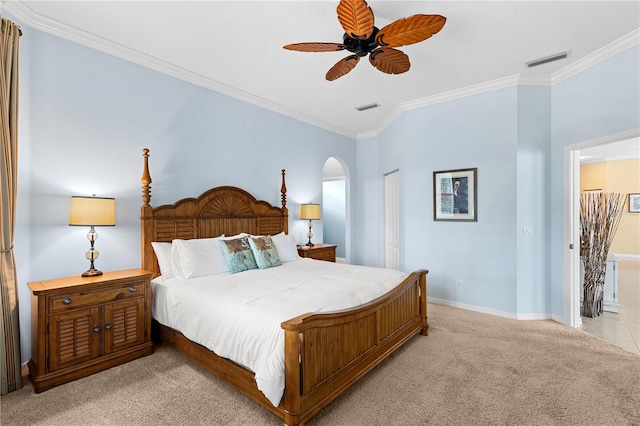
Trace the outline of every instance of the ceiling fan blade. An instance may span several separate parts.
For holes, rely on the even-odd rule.
[[[420,14],[400,19],[382,28],[378,33],[376,40],[381,47],[396,47],[413,44],[427,39],[441,30],[445,24],[446,18],[440,15],[425,15]]]
[[[407,55],[399,50],[388,48],[381,49],[377,49],[370,53],[369,58],[372,65],[379,70],[388,74],[400,74],[409,70],[410,66],[410,62]]]
[[[305,42],[303,43],[298,43],[290,44],[283,46],[284,49],[296,51],[307,52],[328,52],[344,50],[346,48],[345,45],[337,43],[313,42]]]
[[[338,19],[346,34],[355,39],[364,40],[370,37],[373,32],[374,24],[374,13],[364,0],[341,0],[337,8]]]
[[[332,81],[337,79],[345,75],[351,71],[355,67],[359,61],[360,57],[356,55],[351,55],[344,58],[337,63],[327,72],[326,77],[327,81]]]

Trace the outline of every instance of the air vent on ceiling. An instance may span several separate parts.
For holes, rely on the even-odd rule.
[[[355,109],[359,111],[363,111],[379,107],[380,105],[376,103],[372,103],[370,104],[369,104],[357,107]]]
[[[526,67],[529,68],[542,65],[551,62],[563,59],[569,57],[570,51],[566,51],[542,58],[526,62]]]

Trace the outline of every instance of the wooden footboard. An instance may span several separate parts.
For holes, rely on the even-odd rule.
[[[285,331],[285,394],[283,403],[285,424],[291,426],[303,424],[408,339],[419,332],[426,336],[428,330],[426,296],[426,269],[411,274],[405,281],[390,292],[371,302],[354,309],[318,314],[305,314],[283,323],[282,327]]]

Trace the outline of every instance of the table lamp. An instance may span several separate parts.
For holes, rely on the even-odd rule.
[[[86,272],[82,273],[82,277],[89,277],[102,275],[102,271],[95,269],[94,262],[99,256],[99,252],[94,248],[94,244],[98,237],[95,226],[115,226],[115,198],[72,196],[70,209],[69,222],[69,226],[90,226],[90,230],[87,236],[90,242],[90,249],[86,253],[86,257],[90,262],[90,268]]]
[[[301,209],[300,218],[304,220],[309,220],[308,225],[309,230],[307,234],[309,240],[306,245],[313,248],[314,244],[310,241],[313,234],[311,230],[312,226],[312,220],[319,220],[321,217],[321,209],[319,204],[307,203],[309,204],[302,204]]]

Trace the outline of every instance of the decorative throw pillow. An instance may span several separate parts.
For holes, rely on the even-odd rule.
[[[251,236],[248,239],[257,264],[259,269],[263,269],[281,265],[281,263],[277,249],[270,236],[264,236],[258,237]]]
[[[251,269],[257,269],[257,265],[247,236],[240,237],[242,238],[220,240],[220,244],[230,272],[235,273]]]

